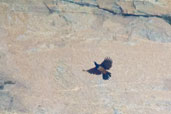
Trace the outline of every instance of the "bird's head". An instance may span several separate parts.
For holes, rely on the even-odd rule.
[[[96,69],[99,65],[94,61],[94,63],[96,67]]]

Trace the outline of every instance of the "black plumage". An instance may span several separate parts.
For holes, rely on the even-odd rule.
[[[88,70],[84,70],[82,71],[86,71],[90,73],[90,74],[101,75],[102,74],[104,80],[108,80],[111,76],[111,73],[106,70],[109,70],[112,66],[112,60],[108,57],[106,58],[105,58],[103,62],[100,64],[98,64],[95,62],[94,61],[95,67]]]

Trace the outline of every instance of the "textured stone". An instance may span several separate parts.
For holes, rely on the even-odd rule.
[[[171,59],[171,36],[170,15],[169,0],[145,0],[147,1],[123,0],[52,0],[54,1],[47,0],[43,2],[42,0],[14,0],[16,1],[1,0],[0,6],[0,113],[35,114],[171,114],[171,100],[170,96],[171,86]],[[94,67],[93,61],[101,62],[107,56],[113,60],[113,66],[110,70],[112,77],[108,80],[102,80],[102,76],[92,75],[81,70]]]
[[[123,12],[131,14],[153,14],[157,15],[170,14],[171,10],[169,6],[170,6],[171,2],[168,0],[124,0],[126,1],[118,0],[110,0],[104,1],[98,0],[98,4],[104,8],[110,9],[114,11],[115,10],[118,8],[112,7],[112,5],[117,4],[121,8]]]

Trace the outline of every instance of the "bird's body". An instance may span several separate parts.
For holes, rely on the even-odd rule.
[[[106,80],[107,80],[111,77],[111,73],[106,70],[109,70],[112,66],[112,60],[109,58],[105,58],[103,62],[100,64],[98,64],[95,62],[94,61],[95,67],[88,70],[84,70],[82,71],[86,71],[90,73],[90,74],[94,74],[98,75],[102,74],[103,75],[103,79]]]
[[[100,65],[97,70],[99,70],[101,73],[106,74],[107,71],[102,67]]]

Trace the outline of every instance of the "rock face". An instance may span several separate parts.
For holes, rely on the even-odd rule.
[[[52,0],[54,1],[46,0],[14,0],[16,1],[1,0],[0,3],[0,113],[35,114],[147,114],[171,114],[171,99],[170,95],[171,89],[171,33],[170,0],[143,0],[139,1],[135,0]],[[81,70],[94,67],[93,61],[101,62],[106,57],[110,57],[113,61],[113,66],[110,70],[112,77],[108,80],[102,80],[102,76],[91,75]]]
[[[145,15],[148,14],[157,15],[170,14],[171,10],[169,6],[171,5],[171,2],[168,0],[107,0],[105,1],[97,0],[97,2],[100,6],[101,7],[115,11],[117,11],[118,7],[123,10],[119,12],[122,12],[132,14],[141,14]]]

